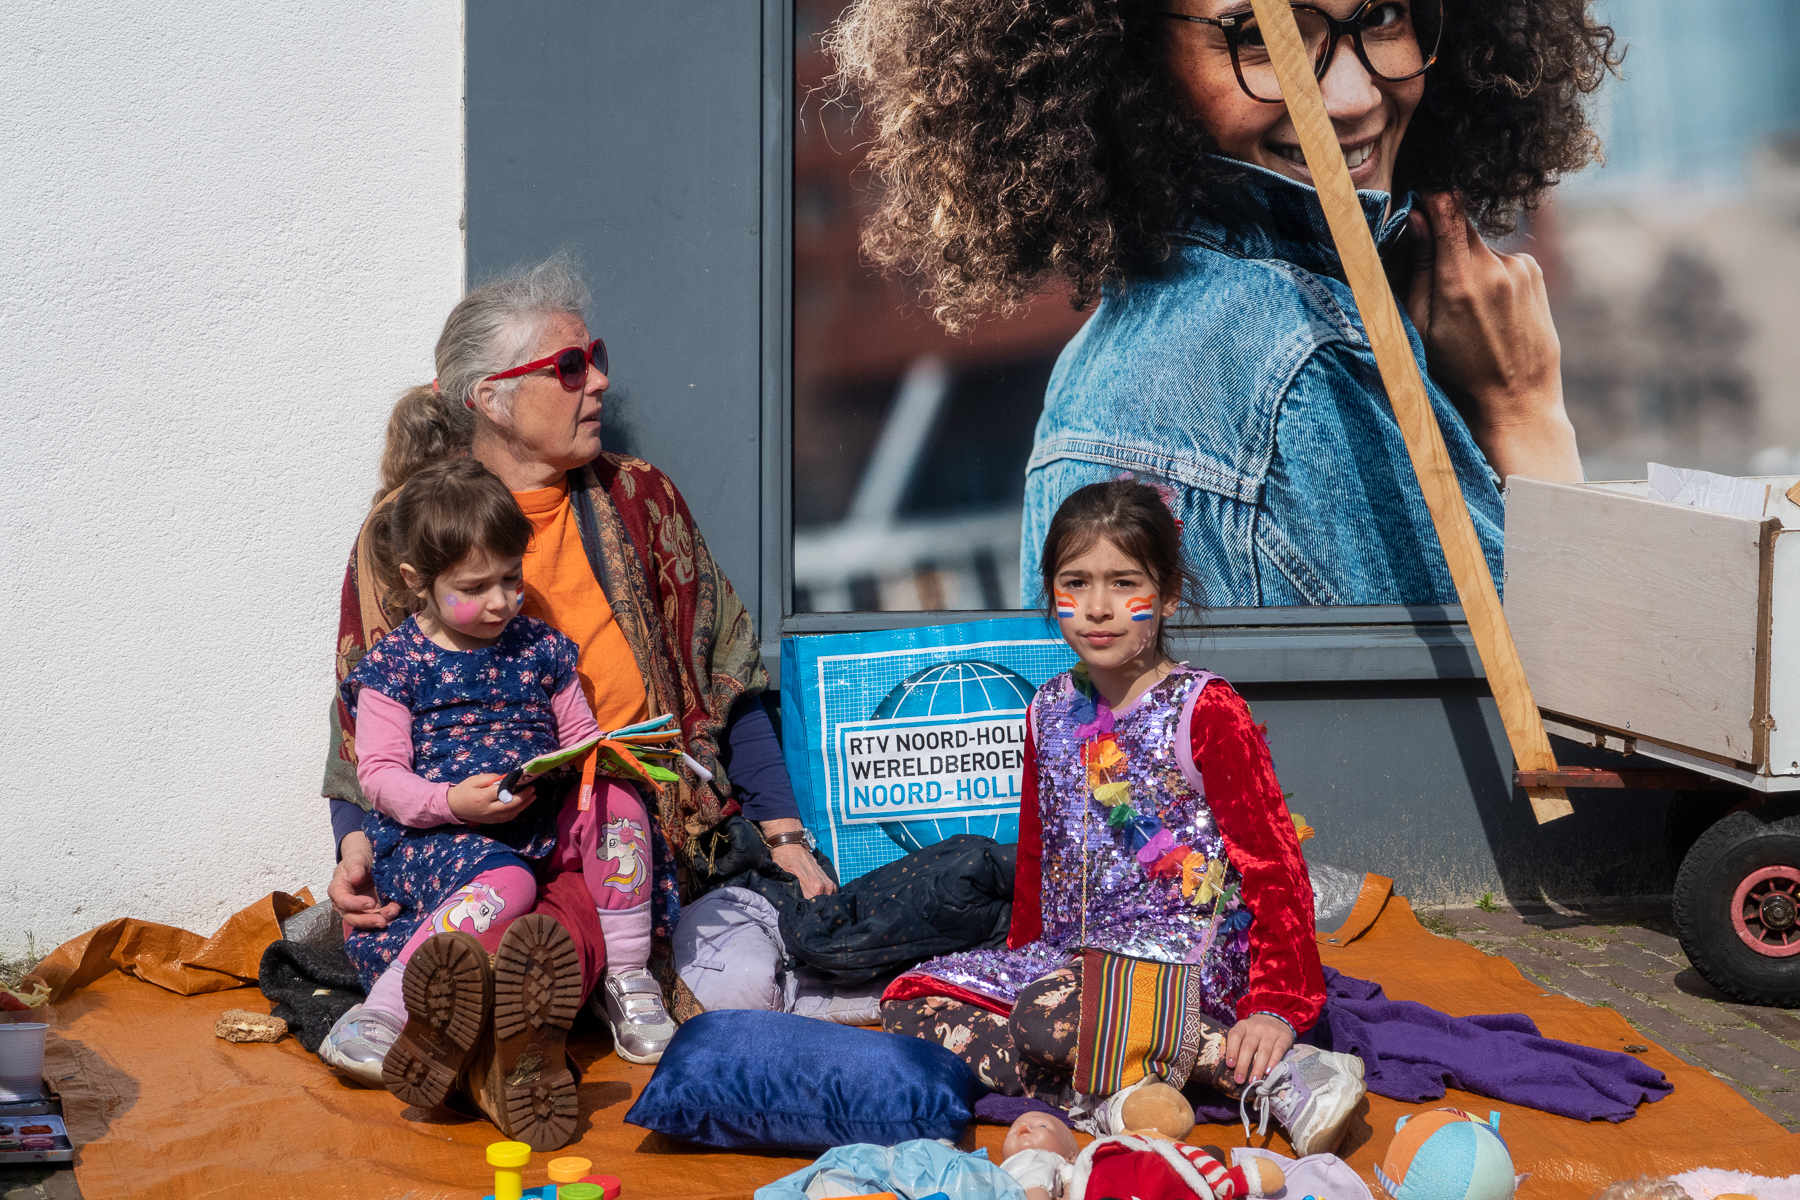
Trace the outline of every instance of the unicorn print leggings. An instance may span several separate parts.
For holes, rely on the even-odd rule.
[[[550,857],[552,871],[581,870],[605,937],[607,975],[647,967],[651,944],[651,856],[648,812],[634,787],[604,778],[595,781],[592,806],[585,813],[578,808],[578,789],[572,787],[559,815],[557,844]],[[532,872],[516,861],[481,873],[451,895],[413,935],[370,990],[367,1005],[405,1017],[402,987],[404,967],[420,944],[436,933],[460,931],[472,935],[492,954],[508,924],[533,910],[538,886]]]

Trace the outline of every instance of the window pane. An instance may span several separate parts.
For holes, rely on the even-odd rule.
[[[1057,297],[1046,297],[1021,318],[986,323],[964,336],[948,336],[902,285],[882,278],[860,260],[859,231],[871,208],[864,177],[854,176],[868,132],[852,128],[850,108],[825,102],[828,62],[818,38],[841,7],[838,0],[800,0],[796,7],[796,106],[793,220],[793,442],[794,608],[795,612],[1017,608],[1020,518],[1026,461],[1049,374],[1059,351],[1085,318]]]

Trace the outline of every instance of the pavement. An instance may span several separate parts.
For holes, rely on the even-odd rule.
[[[1427,927],[1507,959],[1543,987],[1587,1003],[1614,1008],[1650,1040],[1721,1079],[1790,1131],[1800,1130],[1800,1016],[1788,1010],[1748,1006],[1732,1002],[1703,980],[1683,956],[1666,903],[1651,905],[1607,905],[1575,910],[1562,905],[1426,910],[1418,914]]]
[[[74,1170],[70,1167],[57,1168],[49,1165],[35,1166],[0,1166],[0,1200],[79,1200],[81,1194],[76,1184]]]
[[[1507,959],[1544,988],[1619,1011],[1645,1037],[1720,1078],[1790,1131],[1800,1130],[1800,1016],[1786,1010],[1751,1007],[1731,1002],[1700,978],[1683,955],[1665,904],[1616,904],[1574,909],[1561,905],[1528,905],[1419,911],[1426,927]],[[80,1200],[72,1169],[0,1167],[0,1200]]]

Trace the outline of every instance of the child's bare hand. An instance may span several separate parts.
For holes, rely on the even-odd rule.
[[[1259,1013],[1240,1020],[1226,1033],[1225,1063],[1234,1070],[1234,1079],[1238,1084],[1253,1083],[1263,1078],[1285,1055],[1294,1043],[1294,1035],[1287,1024],[1273,1016]]]
[[[449,809],[463,823],[479,825],[500,823],[511,819],[526,809],[536,797],[534,787],[527,785],[512,793],[513,799],[509,804],[500,797],[498,786],[504,775],[486,772],[469,778],[451,787],[448,796]]]

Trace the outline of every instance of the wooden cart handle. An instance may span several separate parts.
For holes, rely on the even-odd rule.
[[[1251,0],[1343,267],[1501,716],[1519,770],[1556,771],[1557,764],[1527,680],[1483,552],[1396,305],[1288,0]],[[1573,813],[1564,788],[1529,788],[1528,795],[1539,824]]]

